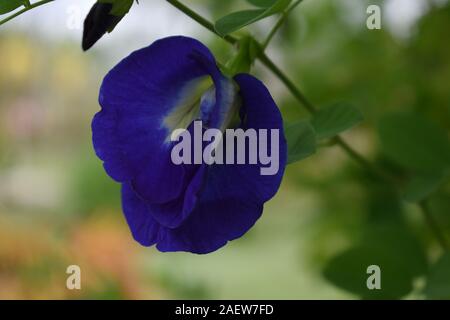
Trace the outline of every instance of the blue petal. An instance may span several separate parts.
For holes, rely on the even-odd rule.
[[[190,215],[196,206],[198,199],[198,194],[203,187],[204,186],[206,166],[202,165],[201,168],[196,171],[185,192],[184,196],[164,204],[147,204],[147,207],[151,215],[161,226],[173,229],[178,227],[185,222],[185,221]]]
[[[144,246],[151,246],[157,243],[162,229],[169,228],[176,228],[186,219],[193,210],[197,202],[197,194],[204,184],[205,166],[202,166],[196,173],[185,193],[185,197],[162,205],[148,203],[135,192],[131,184],[127,183],[122,184],[122,208],[131,231],[135,240]]]
[[[126,214],[133,234],[142,241],[141,236],[148,240],[143,243],[150,243],[155,240],[160,251],[186,251],[201,254],[209,253],[218,249],[230,241],[240,237],[248,231],[261,216],[264,203],[274,196],[280,186],[286,163],[287,151],[280,112],[265,86],[257,79],[249,75],[239,75],[234,79],[240,86],[242,101],[243,129],[280,129],[279,146],[279,153],[280,167],[278,173],[272,176],[264,176],[260,174],[261,165],[224,165],[202,166],[202,170],[208,171],[197,175],[200,177],[194,184],[192,191],[188,191],[182,201],[178,200],[178,206],[166,207],[167,211],[157,212],[161,209],[151,205],[147,205],[137,196],[129,197],[127,192],[123,198],[124,208],[130,208]],[[173,217],[177,215],[183,214],[183,223],[175,227],[167,227],[167,222],[160,218],[165,215]],[[187,217],[184,212],[180,211],[181,206],[187,210],[194,208]],[[166,226],[154,227],[157,220],[165,222]],[[142,225],[148,226],[152,230],[147,233],[142,231]],[[138,210],[133,213],[133,209]]]
[[[261,216],[263,209],[263,203],[255,200],[249,192],[245,182],[241,184],[240,178],[232,166],[218,165],[209,168],[207,181],[197,203],[196,207],[189,217],[178,229],[162,229],[157,245],[158,250],[163,252],[180,251],[185,251],[200,254],[210,253],[224,246],[227,242],[238,238],[245,234],[256,222]]]
[[[237,166],[238,174],[249,184],[249,188],[255,193],[260,201],[265,202],[271,199],[276,193],[283,177],[287,161],[287,143],[284,134],[283,120],[280,112],[269,91],[261,81],[251,75],[245,74],[240,74],[234,78],[240,88],[240,94],[243,100],[242,111],[245,119],[241,127],[244,129],[266,129],[270,130],[275,129],[279,129],[279,139],[278,143],[279,149],[279,169],[276,175],[261,176],[260,172],[261,166]],[[268,149],[270,150],[272,141],[268,140]]]
[[[189,174],[185,173],[186,167],[173,165],[169,158],[173,144],[166,142],[172,131],[165,124],[166,117],[175,112],[182,102],[190,97],[192,84],[206,76],[210,77],[217,82],[216,89],[217,106],[223,105],[222,84],[224,80],[217,67],[213,56],[205,46],[196,40],[184,37],[171,37],[157,41],[148,47],[132,53],[108,73],[103,82],[99,99],[102,109],[95,117],[92,124],[94,148],[97,154],[104,162],[105,171],[118,182],[131,182],[135,191],[149,202],[162,204],[177,199],[188,184]]]
[[[138,197],[129,184],[122,184],[122,208],[126,219],[135,240],[143,246],[151,246],[157,243],[161,227],[149,213],[146,204]]]

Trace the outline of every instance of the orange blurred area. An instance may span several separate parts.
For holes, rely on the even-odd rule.
[[[0,229],[0,299],[94,299],[98,298],[117,299],[153,299],[158,298],[156,286],[150,279],[145,280],[139,272],[138,255],[137,248],[130,239],[128,231],[122,222],[112,218],[112,216],[99,212],[96,216],[85,221],[78,221],[68,228],[66,234],[62,237],[46,227],[36,224],[24,226],[15,224],[7,221],[2,217]],[[69,291],[66,287],[66,268],[74,263],[82,269],[82,290]]]

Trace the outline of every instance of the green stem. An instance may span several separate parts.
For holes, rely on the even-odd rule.
[[[289,15],[303,0],[298,0],[283,12],[280,18],[270,32],[266,39],[262,45],[262,50],[265,51],[265,50],[268,46],[273,38],[277,32],[285,22]]]
[[[265,53],[261,52],[259,56],[259,60],[279,78],[289,90],[294,97],[305,107],[310,114],[315,114],[318,110],[306,97],[302,92],[279,68]],[[378,167],[372,164],[361,155],[339,136],[335,137],[335,143],[350,157],[360,164],[360,165],[368,170],[375,176],[379,177],[386,181],[390,183],[397,184],[397,180],[386,173]]]
[[[444,251],[448,251],[450,248],[446,238],[443,232],[441,231],[437,222],[432,214],[427,200],[423,200],[419,205],[430,228],[436,237],[440,245]]]
[[[313,114],[318,110],[314,106],[298,88],[281,70],[265,53],[261,51],[258,58],[262,63],[278,77],[289,90],[294,97],[306,108],[309,113]]]
[[[387,182],[396,186],[398,185],[398,181],[395,178],[388,174],[378,167],[374,165],[363,156],[356,151],[345,141],[339,135],[335,139],[337,145],[349,155],[353,159],[375,176],[381,178]]]
[[[317,112],[316,108],[306,97],[301,91],[261,49],[257,58],[280,79],[289,90],[294,97],[302,104],[309,113],[313,114]],[[378,167],[372,164],[343,140],[339,135],[335,139],[336,144],[353,159],[363,167],[384,180],[397,186],[396,179],[388,174]],[[427,222],[441,245],[444,251],[450,250],[445,238],[438,225],[434,219],[426,202],[425,201],[419,204],[419,205],[423,212]],[[189,8],[182,4],[177,0],[166,0],[171,4],[212,32],[217,35],[220,36],[216,31],[213,24]],[[239,40],[230,35],[229,35],[222,39],[232,44],[234,44]],[[262,50],[263,47],[261,44],[257,43]]]
[[[212,23],[188,7],[177,0],[168,0],[166,1],[175,7],[207,29],[217,35],[220,36],[216,31],[213,23]],[[226,35],[228,36],[223,37],[223,39],[232,44],[233,44],[237,43],[238,39],[230,35]]]
[[[0,25],[2,25],[11,20],[24,13],[42,5],[46,4],[50,2],[52,2],[55,0],[44,0],[31,4],[26,6],[26,7],[19,11],[13,14],[2,20],[0,20]]]

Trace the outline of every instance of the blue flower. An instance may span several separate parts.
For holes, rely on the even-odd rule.
[[[161,252],[182,251],[203,254],[217,250],[229,241],[242,237],[261,216],[264,204],[276,194],[282,179],[286,162],[287,152],[280,112],[267,89],[260,81],[248,74],[240,74],[231,79],[221,73],[211,52],[202,44],[194,39],[178,36],[162,39],[143,49],[136,51],[122,61],[107,74],[100,89],[99,102],[102,108],[95,116],[92,124],[94,148],[98,157],[103,161],[106,172],[115,180],[122,184],[122,201],[124,213],[135,240],[145,246],[155,245]],[[244,129],[279,129],[279,171],[273,175],[260,175],[261,164],[189,164],[175,165],[171,159],[171,152],[175,144],[170,138],[174,130],[181,128],[191,130],[193,121],[201,119],[205,128],[216,128],[222,130],[233,125],[234,118],[238,118],[237,127]]]

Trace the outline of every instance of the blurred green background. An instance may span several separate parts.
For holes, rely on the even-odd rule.
[[[81,30],[77,22],[85,16],[93,1],[56,1],[22,16],[0,28],[0,298],[7,299],[93,299],[97,298],[116,299],[349,299],[365,297],[354,284],[355,278],[345,278],[347,270],[365,285],[365,265],[355,266],[337,257],[351,247],[366,253],[355,253],[369,264],[394,257],[394,265],[383,280],[393,297],[422,298],[429,266],[437,260],[441,251],[417,207],[399,200],[394,190],[372,179],[338,148],[322,148],[315,156],[289,167],[279,193],[266,206],[264,216],[249,233],[213,254],[200,256],[184,253],[159,253],[153,248],[143,248],[134,242],[121,212],[119,187],[107,177],[91,146],[90,121],[98,110],[97,95],[102,78],[110,68],[131,51],[149,44],[157,38],[175,34],[195,36],[210,46],[220,61],[224,61],[232,55],[231,48],[162,1],[141,1],[111,35],[107,35],[87,54],[80,49]],[[379,139],[375,129],[381,116],[394,111],[412,111],[422,115],[448,132],[450,128],[450,44],[447,33],[450,28],[450,6],[447,1],[405,0],[372,1],[358,0],[306,0],[293,14],[267,51],[316,105],[325,106],[343,100],[363,110],[366,122],[343,135],[351,145],[379,165],[396,172],[401,170],[381,155]],[[255,71],[269,87],[288,122],[307,116],[278,80],[257,63]],[[440,226],[450,236],[450,187],[447,182],[431,196],[429,203]],[[214,20],[245,5],[245,1],[203,1],[184,1]],[[369,3],[378,3],[383,9],[383,30],[370,31],[366,27],[366,9]],[[66,267],[73,264],[80,265],[82,272],[82,291],[66,290]],[[257,36],[264,36],[276,20],[269,18],[248,29]],[[375,262],[365,248],[375,248]],[[450,278],[450,270],[442,276]]]

